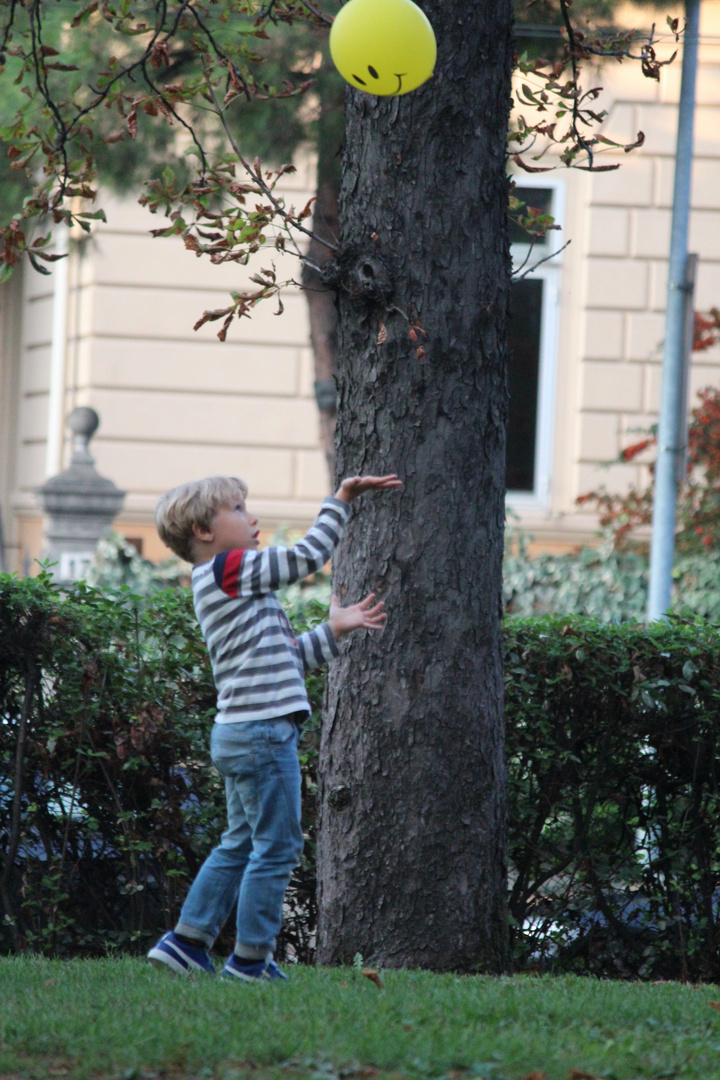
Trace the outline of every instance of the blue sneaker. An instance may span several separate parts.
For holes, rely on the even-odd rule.
[[[215,969],[207,950],[201,947],[189,945],[180,941],[172,930],[164,935],[148,954],[148,960],[155,966],[159,968],[169,968],[176,974],[187,975],[196,971],[202,971],[211,974],[215,974]]]
[[[226,963],[222,971],[222,976],[231,977],[250,982],[280,980],[287,980],[287,976],[283,973],[273,960],[263,961],[253,961],[246,963],[242,963],[237,955],[233,953]]]

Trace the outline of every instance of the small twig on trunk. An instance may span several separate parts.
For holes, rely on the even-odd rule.
[[[570,245],[571,240],[568,240],[563,246],[556,251],[544,257],[530,267],[522,274],[517,277],[514,273],[512,276],[513,280],[518,281],[522,280],[544,263],[554,258],[558,255]],[[521,264],[524,266],[527,259]]]

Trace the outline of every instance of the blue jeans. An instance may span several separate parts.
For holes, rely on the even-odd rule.
[[[183,906],[176,932],[200,939],[210,948],[237,900],[237,945],[245,955],[263,957],[273,950],[282,919],[284,895],[294,867],[298,864],[303,846],[301,823],[301,781],[297,749],[299,728],[289,718],[213,725],[210,756],[225,780],[229,827],[198,873]]]

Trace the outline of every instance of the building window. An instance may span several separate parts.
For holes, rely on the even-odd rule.
[[[529,503],[545,506],[549,503],[551,475],[553,422],[557,349],[558,303],[562,254],[544,262],[525,278],[520,276],[529,267],[561,248],[564,241],[561,231],[554,230],[547,233],[544,241],[531,247],[527,234],[511,222],[511,236],[513,268],[517,275],[512,286],[509,332],[509,390],[510,400],[507,439],[506,484],[509,503]],[[562,181],[516,178],[515,196],[525,203],[552,215],[558,224],[562,225]]]

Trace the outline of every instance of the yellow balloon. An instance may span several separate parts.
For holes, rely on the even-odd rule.
[[[364,92],[384,96],[395,96],[414,90],[432,76],[436,59],[436,41],[432,27],[426,16],[412,0],[349,0],[338,13],[331,29],[329,42],[332,58],[339,72],[348,83]]]

